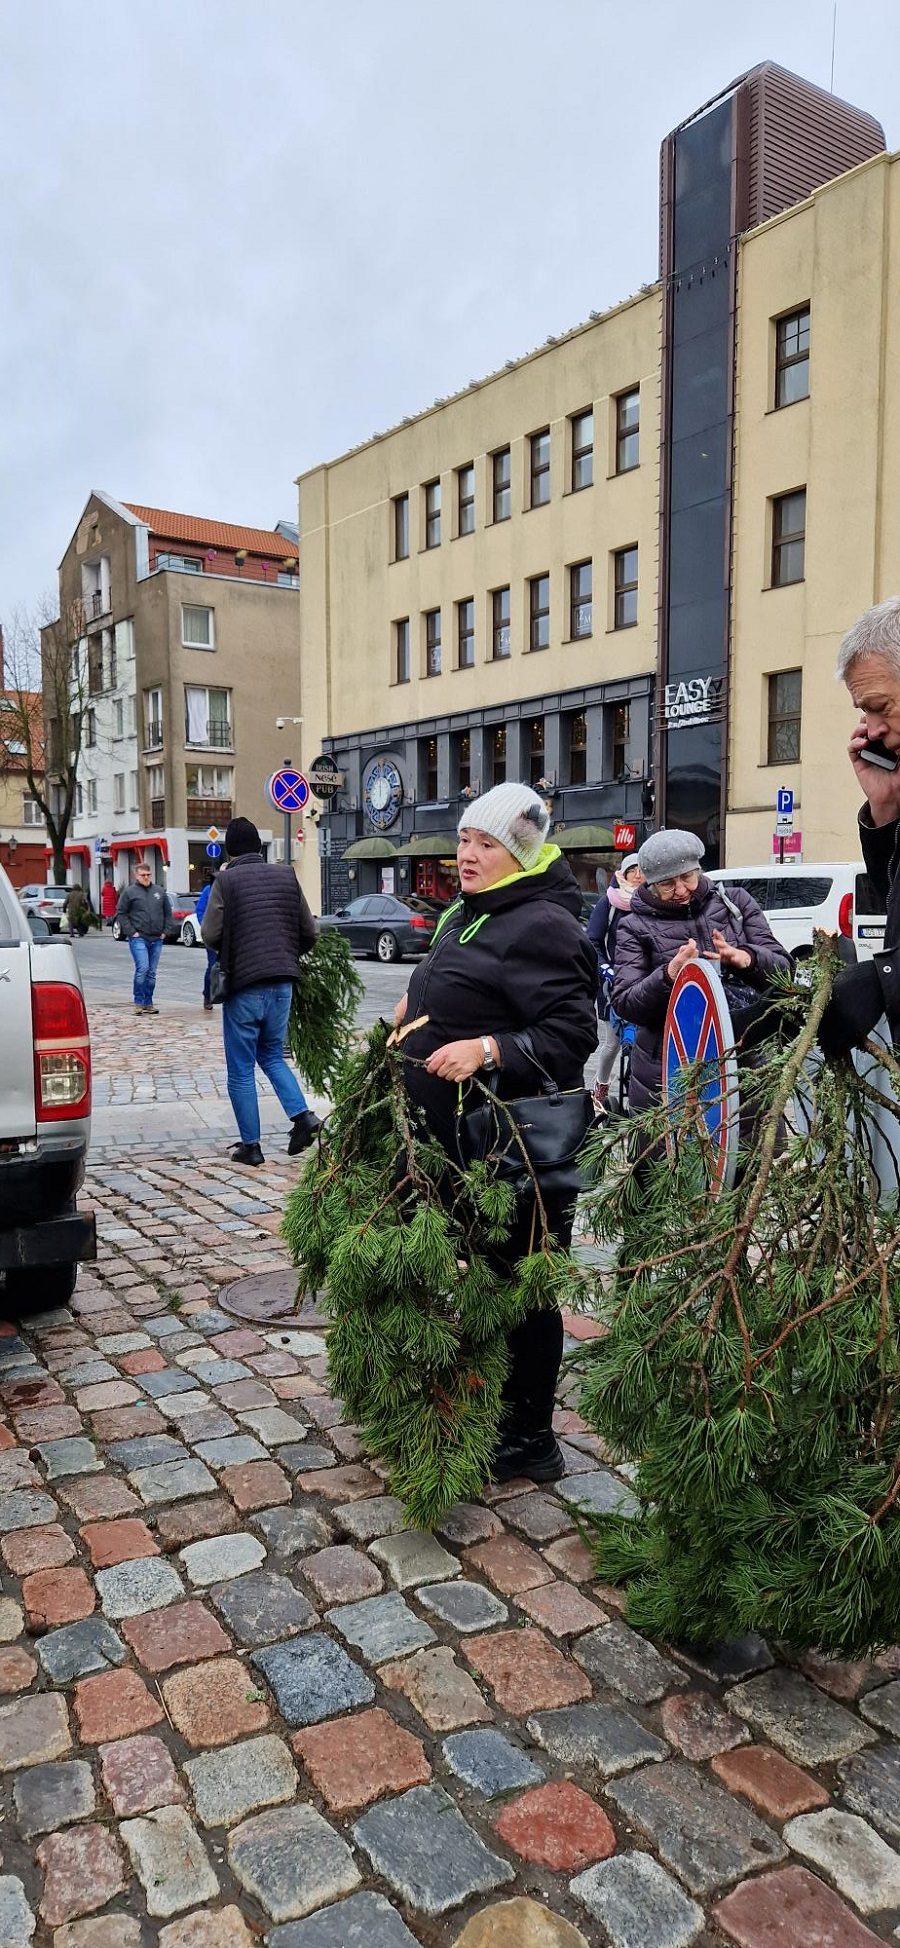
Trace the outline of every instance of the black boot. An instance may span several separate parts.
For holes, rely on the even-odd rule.
[[[520,1477],[539,1483],[555,1481],[565,1474],[565,1462],[551,1426],[531,1432],[511,1427],[502,1435],[491,1465],[491,1480],[501,1482]]]
[[[293,1156],[299,1154],[309,1147],[322,1125],[320,1120],[313,1111],[306,1109],[292,1119],[292,1128],[288,1146],[288,1155]]]
[[[230,1157],[232,1162],[256,1167],[261,1165],[266,1161],[259,1142],[249,1143],[240,1142],[231,1150]]]

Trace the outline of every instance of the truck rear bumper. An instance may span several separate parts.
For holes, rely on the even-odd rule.
[[[0,1230],[0,1269],[6,1271],[14,1269],[83,1261],[96,1259],[96,1226],[93,1214],[74,1212],[11,1230]]]
[[[18,1230],[70,1212],[84,1176],[85,1148],[83,1140],[77,1140],[68,1145],[32,1147],[10,1154],[0,1152],[0,1235],[8,1230]]]

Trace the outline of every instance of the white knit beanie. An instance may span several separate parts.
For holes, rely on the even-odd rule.
[[[518,783],[507,782],[496,786],[467,805],[457,825],[460,833],[469,828],[484,832],[497,839],[523,867],[528,868],[536,863],[549,831],[550,817],[544,802],[531,787]]]

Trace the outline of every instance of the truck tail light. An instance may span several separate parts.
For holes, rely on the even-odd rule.
[[[841,896],[838,918],[838,930],[841,936],[852,938],[853,924],[853,895],[850,891]]]
[[[37,1121],[43,1122],[87,1117],[91,1107],[91,1058],[87,1016],[83,997],[79,989],[69,984],[38,982],[32,988],[33,1006],[35,1102]]]

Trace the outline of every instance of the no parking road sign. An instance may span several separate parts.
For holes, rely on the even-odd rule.
[[[310,799],[310,787],[304,775],[297,770],[282,768],[271,775],[266,784],[266,793],[273,806],[283,813],[291,814],[303,810]]]
[[[699,1112],[709,1140],[710,1188],[714,1198],[723,1189],[730,1189],[734,1181],[739,1135],[739,1093],[733,1028],[722,981],[714,962],[702,959],[688,963],[680,972],[671,991],[663,1033],[662,1063],[663,1099],[672,1112],[671,1129],[666,1138],[667,1150],[673,1156],[679,1125]],[[693,1065],[704,1064],[699,1076]],[[686,1076],[694,1068],[694,1073],[689,1083]]]

